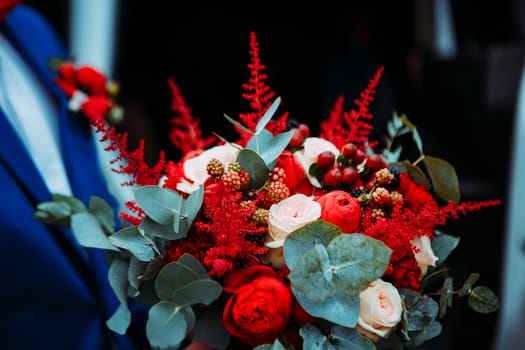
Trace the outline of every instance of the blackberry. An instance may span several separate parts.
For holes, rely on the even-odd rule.
[[[388,186],[388,188],[394,188],[398,186],[399,186],[401,179],[401,171],[395,167],[389,166],[388,169],[393,176],[393,178]]]
[[[358,198],[360,195],[368,193],[367,189],[365,187],[361,186],[358,187],[350,189],[350,193],[351,193],[353,197]]]
[[[244,235],[244,240],[258,244],[262,245],[265,241],[266,235],[266,233],[248,233]]]

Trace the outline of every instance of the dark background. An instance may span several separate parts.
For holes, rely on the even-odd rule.
[[[154,7],[138,1],[121,1],[115,76],[123,85],[121,100],[127,112],[126,126],[132,146],[145,137],[148,157],[153,163],[159,150],[164,149],[172,160],[180,156],[168,141],[170,96],[166,78],[174,78],[196,117],[202,118],[204,131],[228,135],[230,128],[222,113],[234,116],[249,109],[241,95],[241,84],[248,81],[249,33],[255,30],[260,46],[260,57],[269,77],[267,83],[283,101],[282,109],[290,112],[290,116],[310,124],[315,134],[320,120],[325,119],[337,96],[344,93],[349,108],[380,66],[386,67],[372,107],[377,132],[381,130],[393,111],[406,114],[422,134],[426,154],[448,159],[457,169],[464,200],[506,198],[511,136],[516,93],[525,51],[525,11],[522,2],[515,0],[493,1],[451,0],[459,54],[452,59],[442,59],[434,55],[422,28],[428,28],[430,21],[415,8],[416,1],[346,3],[344,7],[321,5],[286,8],[261,5],[255,8],[213,8],[202,5],[181,7],[174,2],[156,2]],[[444,231],[461,236],[461,243],[449,259],[457,289],[471,272],[481,272],[480,283],[499,291],[505,205],[469,215],[447,225]],[[455,301],[443,323],[443,335],[427,343],[427,349],[491,349],[498,314],[482,315],[470,310],[464,299]],[[67,2],[28,1],[47,15],[67,38]]]

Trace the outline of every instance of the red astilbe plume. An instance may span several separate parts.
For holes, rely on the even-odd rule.
[[[258,122],[273,102],[275,94],[266,83],[268,75],[264,73],[266,66],[261,63],[259,52],[259,44],[257,40],[256,34],[253,30],[250,34],[250,61],[247,65],[250,71],[250,77],[247,83],[243,83],[241,86],[244,91],[241,95],[249,104],[251,111],[244,113],[239,113],[239,117],[244,125],[250,130],[254,131]],[[286,126],[288,117],[288,112],[283,112],[279,118],[271,120],[265,128],[274,135],[286,130]],[[241,138],[239,142],[243,147],[252,135],[239,128],[235,127]]]
[[[151,185],[158,185],[160,179],[164,172],[166,164],[165,153],[161,151],[157,162],[152,168],[147,164],[144,158],[145,141],[141,140],[137,149],[129,152],[127,140],[128,134],[118,132],[115,127],[106,124],[97,112],[90,110],[85,111],[88,120],[95,129],[96,133],[102,134],[99,140],[101,142],[109,142],[108,146],[104,147],[106,151],[115,152],[116,154],[115,158],[110,161],[113,166],[118,165],[118,166],[110,169],[116,173],[130,176],[130,180],[122,183],[122,186],[131,186],[136,185],[140,186]],[[131,223],[139,223],[143,216],[142,210],[132,203],[126,203],[126,207],[133,213],[138,214],[135,216],[122,212],[120,214],[123,219]]]
[[[184,154],[193,151],[206,149],[214,144],[218,139],[214,136],[204,137],[200,128],[201,120],[194,117],[192,110],[187,104],[185,99],[181,92],[179,87],[173,78],[169,78],[168,83],[172,97],[172,102],[170,108],[176,115],[169,120],[172,126],[169,137],[173,145]]]
[[[257,227],[251,220],[255,208],[241,204],[242,193],[229,190],[221,181],[207,186],[205,193],[202,211],[202,218],[195,223],[194,227],[185,240],[175,241],[169,249],[169,259],[176,259],[184,252],[192,254],[203,263],[211,277],[220,277],[224,274],[256,256],[264,253],[265,249],[262,243],[257,238],[263,239],[267,231],[267,227]]]
[[[345,143],[354,143],[362,146],[373,147],[375,143],[370,142],[369,138],[373,127],[367,120],[373,119],[373,115],[369,112],[369,105],[374,99],[375,92],[384,71],[384,67],[380,66],[373,78],[369,81],[368,85],[364,91],[360,93],[360,99],[355,99],[354,102],[358,108],[345,112],[343,108],[344,104],[344,98],[342,95],[337,98],[329,115],[329,119],[320,123],[320,137],[332,142],[337,148],[341,148]],[[346,129],[343,125],[347,125]]]

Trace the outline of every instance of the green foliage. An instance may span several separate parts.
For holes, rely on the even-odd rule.
[[[399,291],[402,297],[404,305],[402,332],[406,339],[411,341],[418,345],[438,335],[441,331],[441,325],[436,319],[439,312],[439,305],[436,301],[429,297],[413,291],[401,289]]]
[[[158,251],[155,247],[155,245],[151,238],[144,235],[140,232],[136,226],[129,226],[117,232],[109,237],[111,243],[118,247],[129,251],[136,258],[141,261],[147,262],[153,259]]]
[[[114,260],[111,264],[109,269],[108,276],[109,282],[120,303],[119,307],[114,313],[109,320],[106,321],[108,328],[121,335],[125,334],[128,327],[131,322],[131,313],[128,307],[127,301],[128,281],[127,275],[128,263],[122,260]]]
[[[35,212],[33,218],[40,220],[45,223],[56,226],[62,226],[66,227],[70,226],[70,217],[74,214],[87,211],[87,209],[81,201],[74,197],[73,197],[56,194],[52,196],[53,200],[47,202],[39,203]]]
[[[254,348],[253,350],[286,350],[285,346],[277,339],[276,339],[273,344],[266,344],[260,345]]]
[[[489,288],[485,286],[476,286],[471,291],[468,296],[468,303],[471,308],[475,311],[481,313],[485,313],[485,314],[494,312],[499,309],[499,299],[493,291]]]
[[[239,152],[236,161],[241,165],[242,169],[250,174],[250,182],[249,187],[253,189],[259,189],[263,187],[268,179],[268,174],[270,173],[270,169],[263,159],[254,151],[246,148]]]
[[[303,349],[322,350],[342,350],[346,349],[351,350],[375,350],[376,348],[373,342],[367,339],[363,338],[355,328],[348,328],[335,325],[328,330],[326,335],[313,325],[307,324],[300,329],[300,334],[303,338]]]
[[[460,198],[460,192],[458,176],[453,166],[447,160],[435,157],[427,156],[422,159],[427,169],[434,191],[438,197],[445,201],[459,202]]]
[[[431,247],[434,254],[438,259],[437,262],[438,265],[444,263],[453,250],[457,247],[460,241],[460,238],[447,234],[443,233],[439,231],[435,231],[435,237],[431,241]]]
[[[464,283],[462,287],[458,292],[458,297],[463,297],[468,295],[472,290],[473,286],[477,281],[479,279],[480,275],[479,273],[471,273],[468,277],[466,281]]]
[[[144,186],[136,189],[134,193],[136,202],[145,212],[146,216],[139,226],[139,230],[152,237],[159,237],[168,240],[178,239],[186,237],[188,230],[199,211],[202,204],[204,189],[202,184],[199,189],[190,194],[187,199],[183,199],[181,195],[177,192],[172,190],[155,186]]]
[[[162,267],[155,280],[155,290],[160,300],[150,309],[146,331],[148,339],[153,348],[164,349],[176,349],[189,332],[193,330],[196,320],[192,306],[199,304],[209,305],[221,295],[222,287],[218,282],[211,280],[207,274],[203,277],[202,272],[203,268],[197,260],[187,255],[177,261],[168,264]],[[196,267],[195,271],[192,267]]]
[[[443,285],[440,291],[440,295],[439,304],[440,305],[439,318],[442,319],[445,315],[447,308],[452,306],[453,296],[454,296],[453,281],[452,277],[447,277],[444,281]]]
[[[361,234],[341,234],[330,240],[326,246],[321,243],[315,244],[297,259],[291,270],[289,277],[294,294],[301,305],[310,314],[347,327],[354,327],[357,322],[359,314],[359,293],[371,282],[381,277],[387,268],[392,250],[382,242]],[[294,240],[288,249],[298,251],[304,249],[304,240]],[[311,236],[313,234],[307,230],[295,235]],[[330,229],[326,234],[330,236],[334,234]],[[317,232],[318,237],[322,237],[323,232]],[[329,240],[322,238],[319,242],[325,242]]]

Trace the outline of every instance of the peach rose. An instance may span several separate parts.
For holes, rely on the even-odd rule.
[[[295,152],[294,155],[299,161],[302,165],[312,185],[318,188],[322,187],[318,180],[314,177],[308,174],[310,166],[314,163],[316,163],[318,155],[324,151],[331,151],[337,158],[340,152],[334,144],[324,139],[316,137],[310,137],[306,138],[303,144],[303,149]]]
[[[411,242],[417,249],[415,254],[415,258],[421,270],[423,276],[428,272],[428,266],[435,266],[435,264],[438,259],[434,254],[431,245],[430,238],[427,236],[416,236]]]
[[[338,226],[345,233],[354,233],[358,231],[361,220],[361,209],[358,200],[349,193],[341,190],[333,190],[317,198],[317,202],[321,204],[322,211],[320,219],[326,220],[326,221]]]
[[[390,283],[378,279],[371,283],[365,290],[360,293],[360,313],[357,328],[361,335],[375,342],[387,337],[401,321],[403,308],[401,298],[397,289]]]
[[[270,248],[265,260],[270,263],[275,268],[282,268],[285,264],[283,253],[282,251],[285,238],[292,232],[310,222],[317,220],[321,214],[321,205],[312,199],[314,198],[301,194],[295,194],[271,206],[269,210],[268,229],[268,234],[266,240],[266,246]]]

